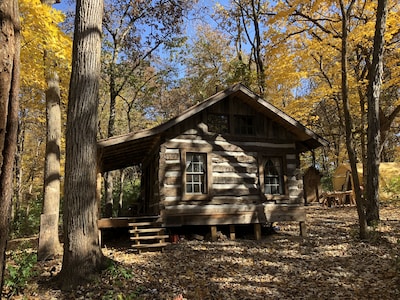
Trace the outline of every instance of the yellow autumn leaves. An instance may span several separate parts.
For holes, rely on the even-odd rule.
[[[21,52],[21,88],[27,87],[37,89],[44,91],[45,87],[45,68],[55,67],[61,78],[67,78],[70,76],[64,73],[69,73],[72,49],[72,40],[60,29],[59,24],[64,21],[64,15],[60,12],[45,4],[43,4],[38,0],[19,0],[22,27]],[[46,54],[46,64],[44,57]],[[69,80],[64,80],[65,84]]]
[[[25,195],[28,200],[42,192],[42,175],[43,158],[46,136],[46,121],[45,92],[47,87],[46,78],[46,72],[57,72],[60,79],[61,99],[64,105],[67,101],[72,53],[72,39],[62,31],[60,25],[65,19],[63,13],[37,0],[19,0],[21,24],[21,51],[20,56],[21,64],[20,77],[21,81],[20,96],[20,112],[19,116],[20,128],[18,137],[19,145],[20,169],[24,171],[21,176],[21,181],[19,187],[19,193]]]

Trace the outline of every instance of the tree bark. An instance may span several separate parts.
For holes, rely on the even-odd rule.
[[[348,71],[348,26],[349,18],[352,7],[354,3],[354,0],[346,8],[342,0],[340,2],[342,17],[342,25],[341,54],[341,86],[343,107],[346,133],[346,145],[347,149],[352,173],[353,187],[355,194],[358,215],[359,225],[359,235],[361,239],[366,239],[368,235],[364,206],[356,164],[356,158],[353,135],[353,129],[348,92],[348,77],[347,79]]]
[[[46,149],[45,156],[44,179],[43,202],[41,219],[40,220],[40,226],[38,252],[37,256],[38,260],[44,260],[53,258],[61,249],[61,245],[59,239],[59,233],[58,229],[59,221],[60,193],[60,155],[61,133],[61,111],[60,104],[61,100],[58,74],[54,70],[53,64],[48,61],[47,54],[45,50],[44,55],[45,77],[47,82],[46,99]],[[56,0],[41,0],[42,3],[50,6],[58,2]]]
[[[117,217],[122,216],[123,201],[124,193],[124,189],[125,173],[124,169],[121,169],[119,175],[119,187],[120,185],[119,192],[118,210],[118,212]]]
[[[370,70],[367,96],[368,102],[368,129],[367,134],[368,138],[367,153],[367,160],[366,215],[368,225],[372,225],[380,220],[379,213],[379,176],[380,154],[380,144],[381,134],[380,136],[379,100],[382,82],[383,68],[384,38],[387,14],[387,0],[379,0],[378,2],[374,41],[373,58]]]
[[[97,167],[97,131],[99,92],[100,63],[103,5],[103,0],[78,0],[76,4],[75,29],[74,34],[72,70],[69,94],[66,140],[65,194],[63,209],[64,238],[64,252],[62,269],[59,277],[62,289],[67,290],[72,289],[78,285],[89,280],[100,270],[104,267],[105,256],[104,258],[99,242],[97,222],[98,218],[98,211],[96,197]]]
[[[40,226],[38,254],[38,260],[44,260],[52,258],[59,253],[61,246],[59,239],[58,224],[59,218],[60,196],[60,154],[61,132],[61,120],[60,97],[59,79],[57,73],[50,71],[47,75],[47,80],[48,88],[46,92],[46,111],[47,131],[46,152],[44,174],[44,186],[43,205]]]
[[[113,205],[114,207],[113,198],[113,186],[114,188],[113,181],[113,171],[109,171],[104,174],[104,179],[105,197],[104,216],[104,217],[109,218],[113,217]]]
[[[13,189],[12,183],[13,179],[13,171],[17,142],[18,116],[19,105],[18,98],[20,82],[20,22],[19,17],[18,1],[14,0],[0,0],[0,103],[0,292],[2,291],[5,266],[5,255],[9,233],[10,218]]]

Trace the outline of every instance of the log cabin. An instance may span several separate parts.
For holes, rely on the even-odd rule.
[[[237,224],[254,224],[256,238],[259,238],[261,224],[283,221],[295,221],[300,223],[300,234],[305,234],[305,226],[306,216],[303,195],[303,182],[300,167],[299,154],[328,144],[325,140],[241,84],[237,84],[188,109],[174,118],[154,128],[109,138],[98,142],[99,164],[99,172],[121,169],[128,166],[139,165],[141,169],[141,200],[145,215],[158,215],[164,227],[175,227],[191,225],[209,225],[212,233],[220,225],[229,225],[232,232]]]

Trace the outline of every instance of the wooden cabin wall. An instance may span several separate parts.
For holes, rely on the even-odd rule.
[[[272,120],[268,120],[249,106],[235,105],[235,100],[231,99],[219,103],[215,106],[181,123],[168,132],[169,138],[162,145],[160,149],[160,164],[159,175],[161,208],[183,204],[185,205],[256,204],[267,202],[296,204],[302,202],[303,185],[299,170],[299,159],[294,142],[284,128],[277,127]],[[208,153],[209,189],[208,198],[199,200],[185,198],[182,185],[184,169],[181,161],[182,153],[187,152],[197,152]],[[240,114],[251,115],[255,118],[257,131],[252,138],[230,134],[221,134],[209,132],[207,122],[207,113],[221,113],[229,111],[231,115]],[[260,168],[259,163],[263,156],[272,156],[275,155],[282,156],[285,167],[285,196],[267,200],[260,188]],[[231,128],[235,125],[231,124]]]

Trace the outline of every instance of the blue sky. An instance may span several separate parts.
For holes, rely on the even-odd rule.
[[[229,1],[230,0],[199,0],[197,6],[197,7],[202,8],[204,8],[203,11],[206,14],[211,14],[214,7],[216,3],[220,3],[224,5],[228,5]],[[196,19],[193,15],[192,17],[190,17],[188,21],[187,26],[188,33],[189,35],[194,34],[194,31],[192,31],[200,21],[210,23],[211,26],[216,26],[215,22],[209,18],[205,19],[204,18],[200,19]],[[69,11],[73,11],[75,8],[75,4],[76,2],[72,0],[61,0],[61,3],[58,3],[52,6],[56,9],[62,11],[65,13]],[[204,11],[207,10],[209,11]]]

